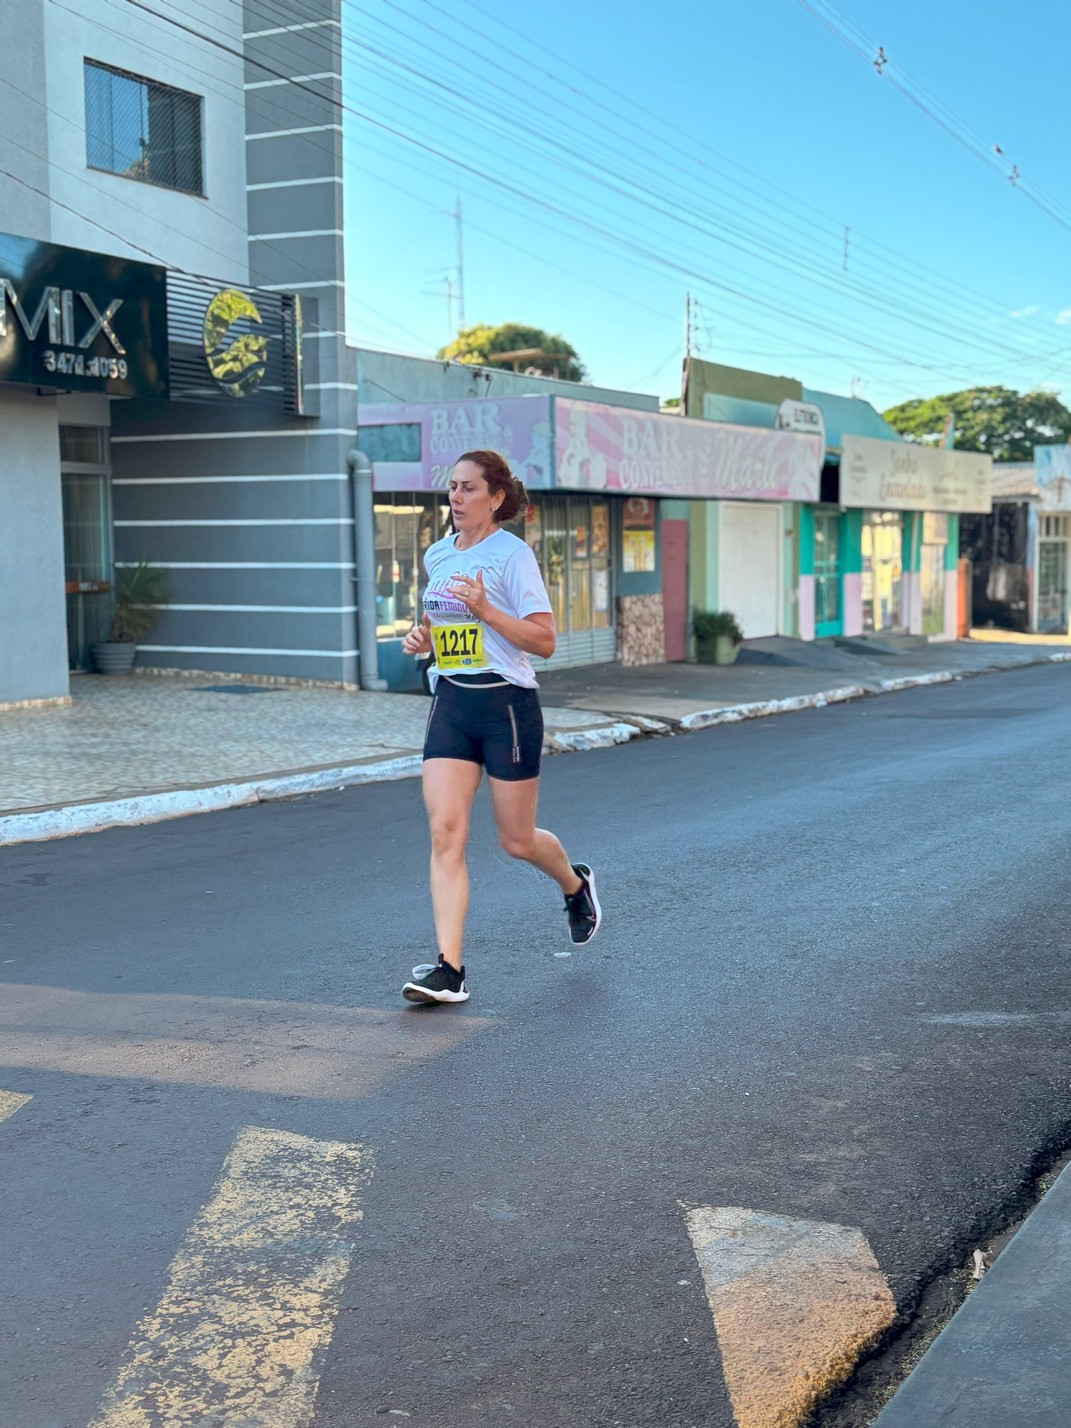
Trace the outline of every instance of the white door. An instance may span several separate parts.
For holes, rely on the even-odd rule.
[[[747,639],[776,635],[780,630],[781,506],[755,503],[722,503],[721,535],[719,547],[720,587],[720,608],[734,613]]]

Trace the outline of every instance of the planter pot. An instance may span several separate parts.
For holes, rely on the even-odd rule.
[[[137,652],[137,644],[132,642],[120,642],[114,643],[104,642],[91,645],[94,662],[99,673],[106,675],[125,675],[131,672]]]
[[[740,647],[730,637],[717,637],[713,639],[698,641],[696,649],[697,662],[705,664],[724,665],[730,665],[736,662]]]

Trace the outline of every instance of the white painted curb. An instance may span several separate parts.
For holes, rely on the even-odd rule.
[[[801,695],[783,699],[743,704],[699,711],[684,717],[680,722],[680,728],[691,731],[789,712],[826,707],[829,703],[838,703],[865,697],[869,691],[861,685],[843,687],[808,695]]]
[[[954,681],[956,677],[950,670],[916,676],[907,676],[883,680],[879,682],[878,689],[883,693],[891,693],[911,688],[942,684]]]
[[[572,752],[606,748],[625,743],[640,736],[641,730],[631,723],[618,722],[608,725],[598,726],[591,729],[554,733],[548,741],[553,749],[564,752]]]
[[[413,777],[420,772],[421,755],[408,755],[393,759],[244,782],[221,784],[206,788],[146,794],[122,799],[78,804],[0,817],[0,845],[65,837],[120,826],[133,826],[281,799],[330,788]]]

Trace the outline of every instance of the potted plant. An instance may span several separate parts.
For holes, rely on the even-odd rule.
[[[743,633],[734,615],[727,611],[714,612],[696,611],[693,618],[693,628],[697,643],[697,660],[702,663],[728,665],[736,661],[743,638]]]
[[[113,615],[107,639],[92,646],[94,662],[100,674],[128,674],[132,668],[137,651],[137,641],[145,636],[155,622],[157,611],[169,603],[171,598],[164,575],[143,558],[134,567],[117,569]]]

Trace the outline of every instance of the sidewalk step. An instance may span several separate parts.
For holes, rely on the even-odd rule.
[[[1071,1423],[1071,1198],[1071,1168],[1067,1166],[874,1423],[873,1428],[1054,1428]]]

